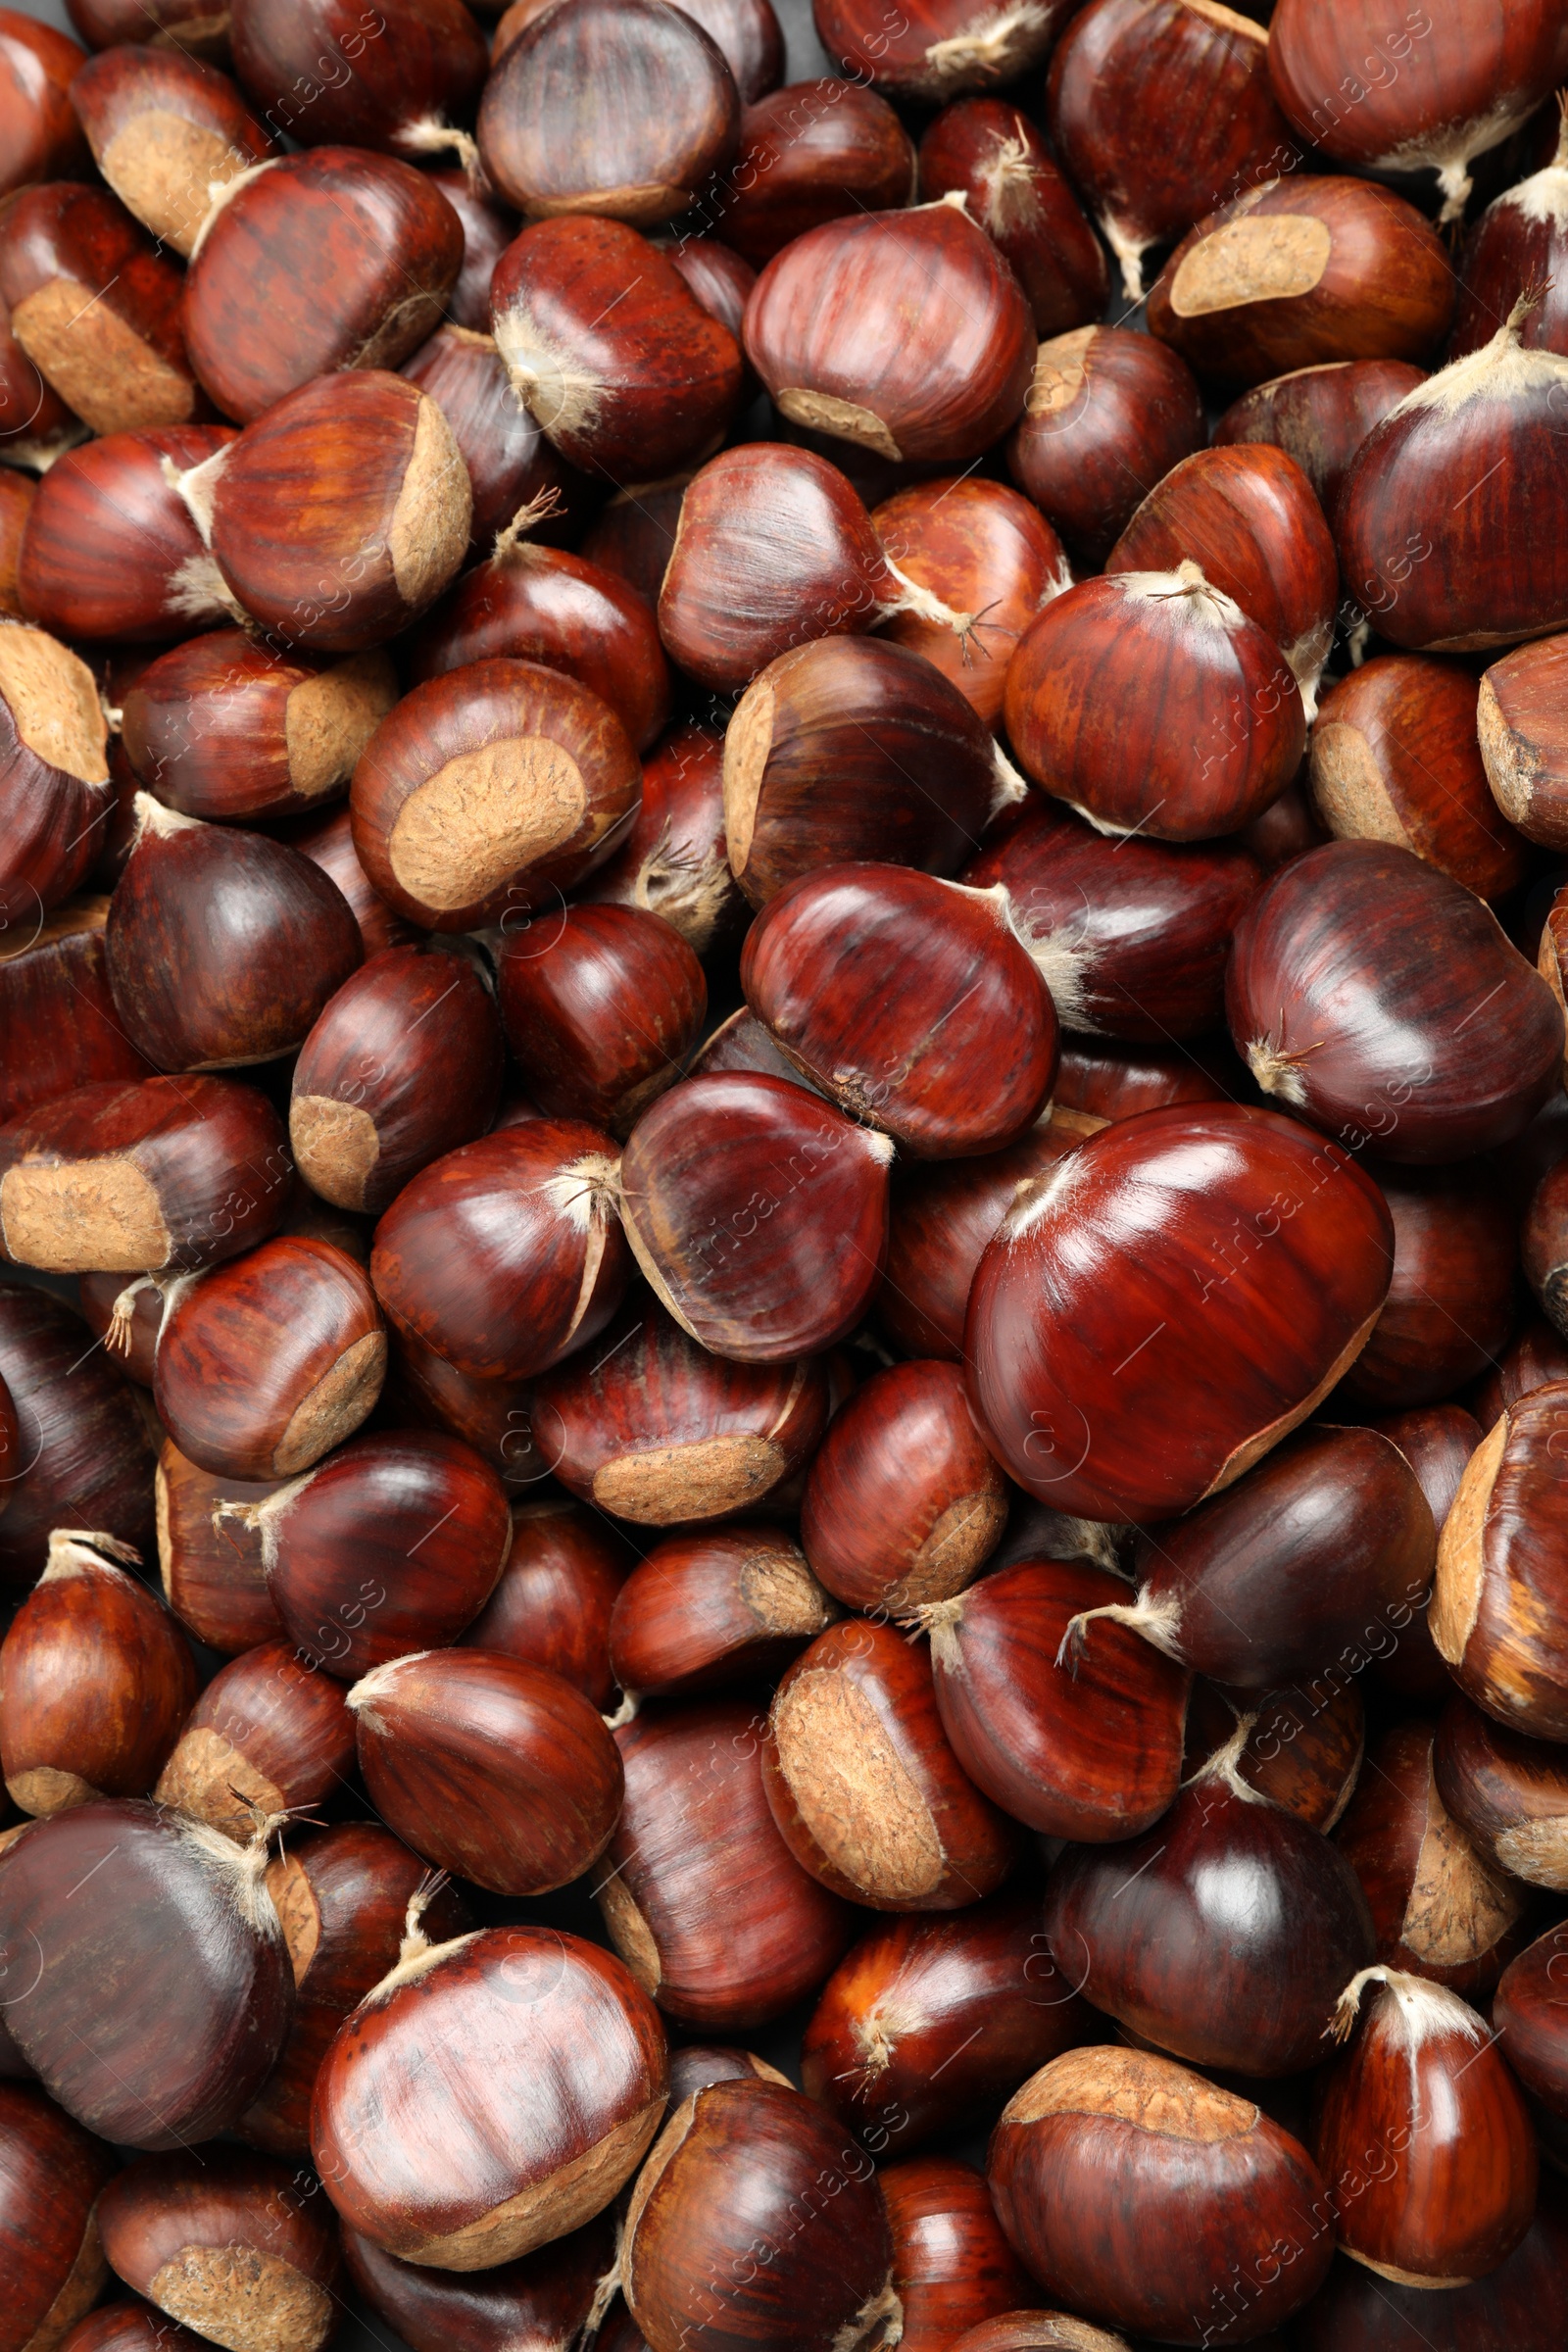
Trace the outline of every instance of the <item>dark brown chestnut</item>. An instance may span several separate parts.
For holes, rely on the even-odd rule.
[[[1397,359],[1324,362],[1267,380],[1236,400],[1214,425],[1214,444],[1273,443],[1292,457],[1305,473],[1326,515],[1332,516],[1343,479],[1356,452],[1374,426],[1423,380],[1423,369]]]
[[[231,28],[235,73],[270,127],[314,149],[327,142],[420,157],[453,149],[473,163],[473,142],[451,125],[470,121],[485,78],[487,60],[485,38],[463,0],[390,0],[386,13],[361,11],[352,0],[310,0],[284,8],[272,0],[234,0]]]
[[[1147,334],[1118,326],[1087,325],[1041,342],[1023,413],[1006,444],[1007,469],[1078,557],[1092,567],[1102,562],[1142,500],[1176,464],[1205,446],[1203,401],[1191,370],[1176,353]]]
[[[1244,1712],[1253,1720],[1234,1759],[1234,1772],[1259,1794],[1326,1835],[1334,1828],[1353,1795],[1365,1756],[1365,1709],[1359,1685],[1337,1668],[1303,1678],[1297,1686],[1257,1694],[1221,1691],[1216,1686],[1195,1682],[1187,1726],[1187,1762],[1209,1758],[1234,1738]]]
[[[470,554],[488,558],[495,540],[521,512],[538,515],[537,528],[550,514],[559,515],[568,470],[543,437],[536,420],[514,396],[504,362],[490,332],[489,274],[486,270],[476,318],[464,319],[458,293],[453,295],[448,318],[399,370],[436,401],[445,416],[467,469],[471,488]],[[510,240],[510,231],[500,230],[492,263]]]
[[[233,2352],[317,2352],[336,2327],[339,2252],[335,2220],[312,2182],[310,2196],[303,2194],[285,2164],[227,2146],[142,2158],[115,2178],[100,2199],[99,2214],[106,2254],[118,2277],[170,2317],[217,2339],[220,2329]]]
[[[501,2352],[504,2346],[527,2344],[541,2352],[566,2352],[599,2308],[603,2280],[612,2272],[615,2247],[613,2224],[604,2215],[518,2260],[466,2275],[449,2273],[400,2261],[355,2230],[344,2231],[343,2250],[347,2274],[373,2313],[414,2352]],[[611,2338],[608,2326],[595,2338],[610,2352]]]
[[[874,82],[896,94],[930,104],[941,103],[962,91],[1010,82],[1045,58],[1071,10],[1057,0],[1041,0],[1020,13],[993,10],[978,0],[920,0],[894,16],[879,13],[872,0],[813,0],[813,18],[820,38],[839,70],[855,80]]]
[[[1059,1114],[1067,1110],[1088,1123],[1080,1132],[1146,1110],[1170,1106],[1182,1102],[1220,1101],[1228,1098],[1220,1058],[1207,1052],[1140,1050],[1079,1037],[1065,1040],[1054,1100]]]
[[[889,212],[909,204],[915,179],[915,153],[911,140],[887,100],[858,82],[826,79],[777,89],[747,106],[741,120],[735,160],[718,184],[712,223],[725,242],[759,270],[807,230],[853,214]]]
[[[175,1616],[202,1642],[224,1656],[233,1656],[279,1638],[282,1623],[268,1593],[260,1534],[217,1509],[224,1500],[247,1504],[265,1499],[278,1482],[252,1485],[216,1479],[186,1459],[170,1442],[163,1444],[155,1476],[158,1553],[163,1590]]]
[[[1559,851],[1568,845],[1568,749],[1561,723],[1560,686],[1568,657],[1568,637],[1553,636],[1519,647],[1490,666],[1482,678],[1476,714],[1477,737],[1488,783],[1499,810],[1528,839]]]
[[[1568,1416],[1568,1385],[1553,1381],[1508,1406],[1471,1458],[1442,1534],[1430,1622],[1433,1638],[1462,1690],[1477,1705],[1520,1733],[1554,1740],[1568,1739],[1568,1690],[1564,1686],[1557,1624],[1562,1605],[1560,1526],[1566,1504],[1557,1466]]]
[[[511,1546],[499,1580],[488,1601],[463,1637],[463,1646],[503,1653],[557,1673],[603,1711],[612,1705],[617,1677],[612,1670],[609,1644],[615,1603],[626,1582],[633,1556],[623,1540],[591,1511],[564,1497],[522,1503],[514,1509]]]
[[[350,810],[341,806],[320,816],[287,829],[288,843],[324,871],[337,886],[354,914],[366,959],[391,947],[414,943],[417,933],[373,888],[354,849]]]
[[[815,1580],[799,1545],[777,1530],[759,1525],[734,1525],[668,1538],[642,1560],[616,1593],[609,1624],[609,1661],[612,1681],[631,1693],[681,1697],[764,1678],[779,1671],[838,1615],[833,1601]]]
[[[300,1658],[286,1642],[267,1642],[240,1654],[218,1672],[191,1710],[157,1784],[156,1799],[244,1844],[254,1836],[258,1820],[307,1810],[332,1794],[354,1769],[354,1728],[340,1684]]]
[[[1513,1331],[1517,1240],[1505,1207],[1480,1169],[1380,1170],[1378,1180],[1395,1224],[1395,1264],[1390,1293],[1367,1347],[1347,1375],[1347,1396],[1375,1410],[1412,1407],[1437,1401],[1491,1366]]]
[[[946,2157],[925,2157],[894,2164],[880,2175],[893,2244],[893,2278],[904,2315],[901,2342],[912,2352],[947,2352],[958,2334],[975,2325],[1016,2308],[1034,2289],[1004,2235],[982,2176],[970,2165]]]
[[[658,1096],[675,1081],[706,1017],[708,997],[703,969],[689,943],[662,916],[631,906],[569,906],[503,939],[498,967],[499,1004],[514,1064],[545,1115],[585,1120],[624,1138]]]
[[[1294,2340],[1299,2352],[1551,2352],[1552,2293],[1568,2240],[1568,2216],[1561,2191],[1544,2172],[1536,2216],[1527,2234],[1504,2262],[1468,2286],[1447,2289],[1396,2284],[1365,2264],[1339,2255],[1322,2289],[1297,2319]]]
[[[0,2250],[12,2298],[9,2326],[20,2346],[56,2346],[100,2294],[109,2274],[94,2212],[101,2190],[115,2168],[112,2152],[79,2127],[34,2085],[0,2081],[0,2170],[7,2183],[5,2216],[0,2222]],[[40,24],[28,26],[35,31],[53,30]]]
[[[129,213],[106,190],[64,179],[21,189],[8,204],[0,233],[0,300],[9,312],[11,333],[56,396],[95,433],[102,435],[192,422],[206,412],[181,332],[182,276],[175,264],[159,253]]]
[[[921,190],[930,199],[962,190],[972,215],[1007,259],[1028,300],[1042,341],[1093,322],[1104,311],[1108,287],[1104,255],[1068,182],[1033,122],[1016,106],[993,97],[970,97],[947,106],[921,136],[918,159]]]
[[[1484,1859],[1500,1871],[1532,1885],[1557,1888],[1568,1883],[1568,1768],[1558,1746],[1527,1738],[1494,1721],[1456,1693],[1440,1720],[1432,1757],[1434,1782],[1446,1809],[1467,1834]]]
[[[29,1586],[45,1566],[50,1536],[59,1527],[84,1526],[104,1530],[143,1551],[153,1536],[152,1445],[133,1392],[67,1307],[38,1288],[0,1287],[0,1378],[14,1405],[18,1434],[5,1481],[11,1496],[0,1519],[0,1583],[13,1590]]]
[[[705,726],[683,721],[670,729],[644,760],[641,808],[620,846],[575,894],[579,902],[629,905],[660,915],[676,929],[699,956],[731,939],[744,926],[745,905],[725,856],[721,735]]]

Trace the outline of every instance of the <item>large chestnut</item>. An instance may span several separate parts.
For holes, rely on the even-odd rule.
[[[74,79],[70,98],[104,178],[128,210],[157,239],[188,257],[217,191],[267,157],[271,145],[268,130],[250,116],[238,91],[226,75],[188,53],[173,48],[120,44],[87,62]]]
[[[839,1614],[832,1600],[813,1577],[799,1546],[784,1533],[764,1526],[737,1524],[670,1537],[648,1552],[616,1594],[609,1623],[609,1660],[613,1682],[629,1692],[678,1697],[754,1681],[779,1671]]]
[[[1568,743],[1561,720],[1561,682],[1568,663],[1568,637],[1555,636],[1518,647],[1491,665],[1481,679],[1475,726],[1488,782],[1500,812],[1529,839],[1558,852],[1568,846]]]
[[[546,1115],[583,1119],[625,1137],[657,1097],[675,1081],[707,1015],[708,991],[702,967],[690,944],[663,917],[633,906],[571,906],[540,918],[530,929],[504,936],[498,967],[498,996],[511,1055],[533,1100]]]
[[[156,1799],[244,1844],[254,1835],[258,1821],[307,1810],[334,1793],[354,1768],[354,1729],[341,1685],[280,1641],[269,1641],[245,1651],[215,1674],[189,1714],[157,1783]]]
[[[106,190],[66,179],[21,189],[9,200],[0,233],[0,301],[9,313],[10,333],[59,399],[99,435],[189,423],[205,412],[181,332],[181,271],[157,250],[128,212]]]
[[[961,189],[972,214],[1006,258],[1027,296],[1038,333],[1043,341],[1091,322],[1103,311],[1108,290],[1104,253],[1083,214],[1072,189],[1033,122],[1016,106],[993,97],[970,97],[947,106],[921,136],[918,173],[923,194],[932,199]]]
[[[442,2271],[487,2271],[556,2239],[603,2210],[639,2166],[665,2105],[667,2054],[657,2010],[616,1956],[554,1929],[514,1925],[429,1946],[418,1932],[405,1939],[404,1956],[345,2022],[322,2063],[313,2111],[312,2143],[317,2168],[345,2225],[400,2258]],[[469,2052],[462,2068],[430,2063],[431,2051]],[[425,2158],[436,2144],[443,2152],[438,2171]]]
[[[768,1802],[790,1850],[829,1889],[881,1911],[954,1910],[996,1890],[1017,1851],[1016,1831],[965,1777],[941,1726],[929,1659],[886,1625],[852,1619],[821,1634],[783,1678],[769,1714],[762,1771]]]
[[[1472,1457],[1442,1533],[1430,1621],[1433,1638],[1462,1690],[1479,1707],[1518,1732],[1555,1741],[1568,1740],[1568,1684],[1558,1621],[1564,1607],[1562,1521],[1567,1504],[1557,1467],[1563,1431],[1568,1430],[1568,1383],[1554,1382],[1531,1392],[1505,1410]]]
[[[1032,2283],[1004,2238],[982,2176],[969,2165],[945,2157],[928,2157],[894,2164],[880,2175],[893,2244],[893,2275],[905,2324],[900,2342],[913,2352],[947,2352],[958,2334],[982,2321],[1015,2309],[1032,2292]]]
[[[1365,1345],[1388,1288],[1394,1228],[1376,1188],[1344,1151],[1277,1115],[1226,1103],[1151,1110],[1095,1133],[1016,1201],[983,1254],[970,1297],[965,1341],[971,1398],[1007,1471],[1031,1493],[1061,1510],[1114,1521],[1171,1516],[1235,1481],[1314,1409]]]
[[[236,438],[228,427],[186,425],[107,435],[58,459],[40,483],[19,553],[18,585],[21,612],[29,619],[66,637],[156,641],[177,638],[233,616],[234,604],[176,487],[178,473],[210,460]]]
[[[106,2254],[119,2277],[170,2317],[228,2345],[230,2352],[318,2352],[335,2327],[339,2255],[334,2217],[301,2192],[284,2164],[232,2147],[144,2157],[115,2178],[100,2200],[99,2215]]]
[[[1205,446],[1205,421],[1200,389],[1186,362],[1152,336],[1120,326],[1086,325],[1041,342],[1024,410],[1006,445],[1007,469],[1079,558],[1091,566],[1101,564],[1147,492],[1179,462]]]
[[[1562,1010],[1483,904],[1459,882],[1403,849],[1369,840],[1340,840],[1294,859],[1270,879],[1238,925],[1226,985],[1231,1033],[1261,1088],[1354,1151],[1374,1143],[1381,1155],[1398,1162],[1445,1162],[1507,1142],[1522,1132],[1556,1083],[1562,1049]]]
[[[1326,515],[1332,515],[1346,471],[1368,432],[1423,379],[1423,369],[1398,359],[1327,362],[1266,380],[1239,398],[1219,418],[1212,433],[1215,446],[1261,442],[1276,445],[1294,459],[1306,475]]]
[[[0,2260],[4,2263],[10,2302],[6,2329],[19,2347],[56,2345],[98,2297],[108,2275],[94,2208],[114,2166],[113,2154],[31,2084],[0,2081],[0,2178],[5,2181],[5,2201],[0,2223]]]
[[[98,1528],[143,1549],[153,1537],[153,1497],[149,1490],[153,1448],[132,1390],[100,1348],[86,1339],[81,1323],[56,1298],[37,1288],[0,1287],[0,1376],[16,1415],[15,1455],[23,1474],[6,1478],[10,1498],[0,1519],[0,1583],[14,1590],[30,1584],[45,1566],[50,1536],[59,1527]]]

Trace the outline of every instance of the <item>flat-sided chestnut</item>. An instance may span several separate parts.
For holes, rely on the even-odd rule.
[[[322,1007],[363,957],[358,924],[334,883],[302,854],[263,835],[185,817],[138,792],[132,852],[111,901],[104,945],[116,1010],[134,1043],[159,1069],[179,1074],[268,1061],[301,1045]]]
[[[265,1883],[267,1851],[262,1836],[243,1849],[216,1831],[149,1802],[93,1801],[28,1827],[6,1847],[0,1867],[0,1939],[13,1953],[35,1948],[50,1954],[49,1967],[7,1987],[3,2016],[12,2037],[43,2085],[77,2121],[115,2142],[156,2152],[203,2140],[234,2124],[276,2059],[292,2011],[293,1982],[278,1917]],[[169,1977],[172,1954],[178,1954],[176,1982]]]
[[[888,101],[855,81],[804,83],[774,90],[747,107],[741,120],[736,158],[722,184],[715,225],[725,242],[759,270],[805,231],[854,213],[891,211],[909,203],[915,175],[915,153],[909,137]]]
[[[1215,446],[1264,442],[1276,445],[1292,457],[1305,473],[1326,515],[1332,515],[1346,470],[1370,430],[1423,379],[1423,370],[1402,360],[1349,360],[1321,363],[1267,380],[1237,399],[1213,426]]]
[[[271,1640],[247,1650],[218,1671],[190,1711],[154,1791],[159,1802],[220,1830],[242,1845],[255,1834],[257,1820],[315,1807],[348,1778],[354,1763],[354,1729],[339,1682],[301,1659],[288,1642]]]
[[[1078,557],[1091,566],[1101,564],[1147,492],[1178,463],[1205,446],[1202,397],[1186,362],[1151,336],[1123,327],[1087,324],[1040,343],[1023,414],[1006,443],[1007,469]]]
[[[310,147],[339,140],[349,147],[420,156],[452,149],[473,161],[472,143],[450,125],[470,120],[486,74],[485,37],[461,0],[395,0],[386,14],[368,17],[347,0],[316,0],[282,9],[272,0],[235,0],[231,29],[235,72],[269,123]]]
[[[764,1788],[776,1821],[795,1857],[830,1889],[880,1911],[952,1910],[997,1889],[1017,1850],[1014,1829],[965,1778],[940,1725],[929,1659],[887,1626],[854,1619],[823,1633],[784,1676],[770,1712],[763,1765]]]
[[[1294,859],[1271,878],[1239,924],[1226,985],[1232,1036],[1262,1090],[1355,1150],[1374,1141],[1380,1155],[1401,1163],[1447,1161],[1510,1141],[1526,1127],[1558,1079],[1562,1010],[1482,903],[1462,884],[1404,849],[1369,840],[1340,840]],[[1441,956],[1425,944],[1441,937]]]
[[[813,1576],[799,1545],[780,1531],[758,1524],[729,1526],[670,1538],[656,1545],[632,1572],[616,1595],[609,1626],[609,1662],[613,1683],[637,1694],[683,1696],[761,1679],[782,1670],[839,1612]]]
[[[547,1115],[587,1120],[624,1138],[658,1095],[674,1082],[707,1015],[707,984],[695,952],[674,927],[656,914],[630,906],[570,906],[504,939],[497,972],[500,1007],[513,1059],[534,1101]]]
[[[463,1637],[463,1646],[503,1653],[556,1672],[603,1711],[612,1705],[616,1680],[608,1648],[614,1605],[627,1578],[632,1556],[623,1541],[593,1512],[571,1500],[560,1497],[522,1503],[513,1511],[512,1542],[502,1573],[489,1600]]]
[[[208,628],[232,614],[233,602],[175,485],[178,473],[212,458],[235,438],[226,426],[187,425],[110,434],[63,456],[47,471],[38,488],[20,552],[17,588],[22,612],[38,625],[72,638],[164,641]]]
[[[168,2316],[230,2346],[230,2352],[318,2352],[336,2325],[337,2230],[324,2199],[305,2197],[285,2165],[236,2148],[220,2148],[141,2158],[115,2179],[100,2200],[99,2214],[106,2254],[117,2275]]]
[[[1179,1512],[1234,1482],[1314,1409],[1364,1346],[1388,1288],[1394,1229],[1377,1190],[1345,1152],[1276,1115],[1223,1103],[1152,1110],[1097,1132],[1016,1201],[983,1254],[970,1297],[965,1342],[971,1399],[1007,1471],[1055,1509],[1110,1520],[1147,1520]],[[1266,1350],[1257,1348],[1258,1317],[1271,1335]]]
[[[1039,130],[1016,106],[992,97],[971,97],[948,106],[923,133],[919,149],[919,176],[923,195],[934,199],[961,189],[971,213],[1008,261],[1028,299],[1038,334],[1046,340],[1092,322],[1104,309],[1108,287],[1104,254]]]
[[[11,2301],[8,2323],[20,2345],[57,2344],[99,2295],[109,2273],[94,2215],[98,2197],[115,2165],[113,2155],[32,2084],[0,2081],[0,2174],[6,2181],[5,2213],[0,2222],[0,2256],[4,2261]]]
[[[1304,2147],[1246,2099],[1156,2054],[1102,2046],[1067,2052],[1030,2079],[1008,2104],[991,2141],[987,2171],[993,2198],[1008,2239],[1048,2293],[1115,2327],[1173,2339],[1250,2340],[1298,2311],[1322,2281],[1334,2244],[1323,2219],[1324,2181]],[[1163,2258],[1153,2267],[1140,2256],[1157,2230]],[[1092,2334],[1082,2339],[1088,2352],[1100,2352]]]
[[[124,44],[91,59],[73,79],[72,102],[104,178],[132,215],[158,239],[183,257],[190,253],[216,191],[267,157],[272,145],[267,129],[248,113],[239,92],[226,75],[182,50]]]
[[[1480,751],[1491,792],[1503,815],[1529,839],[1556,851],[1568,847],[1568,737],[1561,722],[1561,684],[1568,667],[1568,637],[1553,636],[1519,647],[1489,667],[1481,680],[1476,722]]]
[[[700,956],[743,928],[746,908],[725,854],[721,735],[707,727],[684,721],[672,727],[643,762],[642,806],[618,848],[576,894],[579,902],[628,905],[646,908],[673,926]]]
[[[217,1509],[222,1501],[257,1502],[275,1490],[276,1482],[253,1485],[218,1480],[188,1461],[167,1441],[160,1453],[155,1476],[157,1536],[161,1582],[172,1611],[196,1638],[224,1656],[233,1656],[280,1637],[283,1628],[267,1591],[260,1534]]]
[[[345,2225],[399,2257],[444,2272],[488,2271],[562,2236],[602,2210],[636,2169],[656,2132],[665,2104],[667,2051],[660,2015],[616,1956],[551,1928],[501,1927],[433,1946],[418,1932],[406,1938],[402,1959],[348,2018],[322,2063],[312,2116],[315,2164]],[[432,2042],[476,2053],[459,2074],[426,2061]],[[423,2150],[442,2147],[439,2174],[424,2161]]]
[[[565,2352],[600,2308],[601,2282],[612,2270],[615,2248],[614,2227],[609,2216],[601,2216],[518,2260],[468,2274],[453,2274],[400,2261],[355,2230],[344,2232],[343,2251],[347,2275],[375,2315],[415,2352],[498,2352],[507,2344],[538,2345],[541,2352]],[[609,2350],[612,2337],[608,2324],[595,2339]]]
[[[195,1666],[186,1641],[168,1609],[117,1561],[139,1566],[138,1554],[115,1539],[61,1530],[52,1535],[44,1573],[19,1610],[0,1647],[0,1739],[8,1793],[28,1815],[51,1815],[97,1798],[145,1795],[163,1768],[197,1694]]]
[[[14,1590],[28,1587],[45,1566],[50,1537],[56,1528],[84,1526],[103,1530],[143,1550],[153,1534],[149,1473],[154,1453],[134,1393],[98,1347],[85,1347],[82,1325],[62,1303],[37,1288],[0,1287],[0,1376],[16,1415],[15,1464],[23,1474],[6,1478],[11,1496],[0,1519],[0,1582]]]
[[[102,435],[190,422],[205,411],[181,333],[182,273],[157,250],[128,212],[106,190],[66,179],[21,189],[8,205],[0,234],[0,300],[9,312],[11,333],[56,396],[94,432]]]

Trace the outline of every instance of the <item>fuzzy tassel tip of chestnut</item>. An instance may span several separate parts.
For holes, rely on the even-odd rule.
[[[1486,2021],[1453,1991],[1432,1981],[1380,1964],[1358,1971],[1340,1995],[1330,2025],[1324,2029],[1324,2036],[1342,2044],[1349,2039],[1358,2019],[1362,1997],[1369,1983],[1382,1985],[1391,1998],[1383,2021],[1413,2052],[1438,2034],[1453,2034],[1480,2046],[1490,2038]]]

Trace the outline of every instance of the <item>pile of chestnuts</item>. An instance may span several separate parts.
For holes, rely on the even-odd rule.
[[[66,0],[80,38],[0,9],[0,2352],[1101,2352],[1251,2344],[1287,2352],[1568,2352],[1568,90],[1565,0]]]

